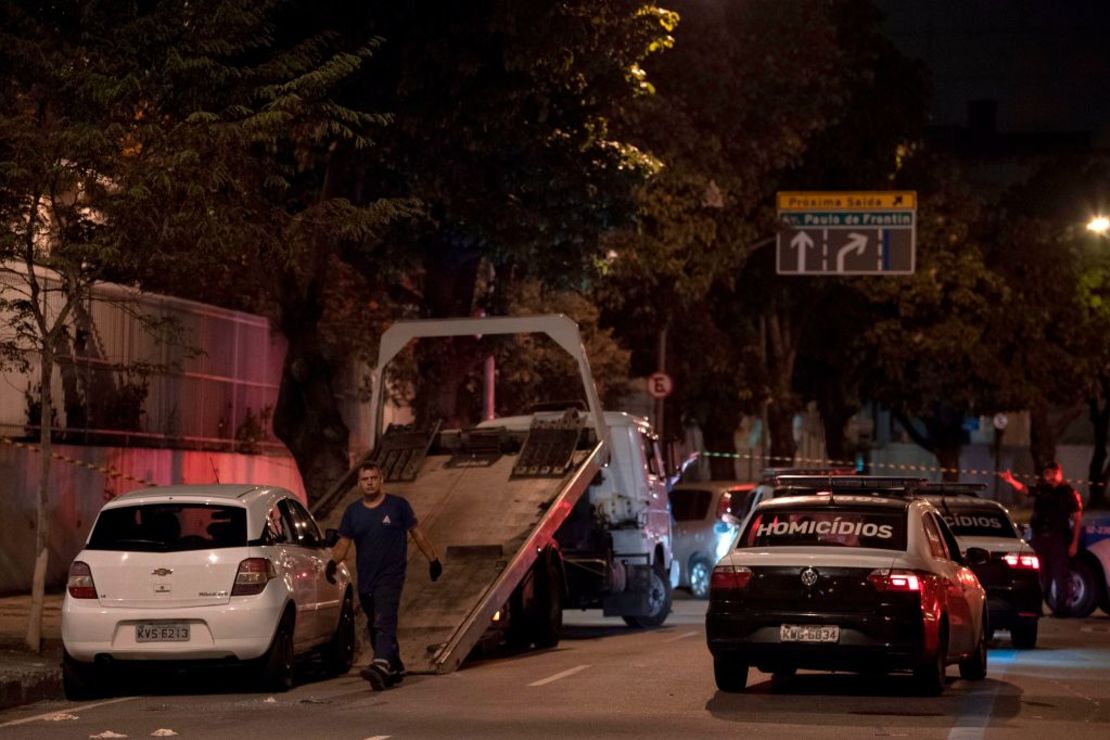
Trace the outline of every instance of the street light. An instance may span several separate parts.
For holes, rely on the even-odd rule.
[[[1110,229],[1110,218],[1103,216],[1097,216],[1091,218],[1087,225],[1086,229],[1104,237]]]

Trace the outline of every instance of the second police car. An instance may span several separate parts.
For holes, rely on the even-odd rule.
[[[990,552],[989,561],[971,566],[985,589],[988,597],[989,632],[999,629],[1009,630],[1013,648],[1031,649],[1036,646],[1042,599],[1039,559],[1030,545],[1022,539],[1007,509],[998,502],[977,496],[986,488],[983,484],[931,483],[917,492],[937,507],[957,538],[961,548],[978,547]]]
[[[924,500],[906,495],[906,485],[871,477],[834,477],[794,481],[798,495],[773,498],[758,505],[749,518],[734,549],[714,568],[706,622],[708,647],[713,655],[716,684],[722,691],[741,691],[746,687],[751,666],[782,679],[799,669],[840,670],[868,673],[911,672],[921,693],[938,694],[943,690],[948,665],[957,664],[963,679],[984,679],[987,669],[987,604],[985,591],[967,564],[987,561],[988,552],[972,547],[964,555],[936,507]]]

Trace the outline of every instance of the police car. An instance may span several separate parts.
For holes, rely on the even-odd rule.
[[[986,488],[984,484],[931,483],[917,492],[937,507],[955,535],[962,551],[969,547],[982,548],[990,553],[989,561],[971,566],[987,592],[989,617],[989,631],[1008,628],[1014,648],[1031,649],[1036,646],[1042,598],[1038,557],[1029,544],[1022,539],[1007,509],[1000,503],[977,496]]]
[[[911,671],[921,693],[936,695],[943,690],[948,665],[957,664],[963,679],[984,679],[987,669],[987,595],[966,561],[985,562],[990,554],[974,546],[964,555],[937,509],[929,502],[905,494],[905,487],[869,485],[831,477],[818,489],[763,502],[752,512],[735,547],[713,570],[706,623],[708,647],[713,655],[716,684],[722,691],[741,691],[746,687],[750,666],[784,679],[799,669],[840,670],[869,673]]]

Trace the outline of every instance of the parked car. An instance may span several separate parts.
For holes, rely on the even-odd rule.
[[[335,535],[322,536],[315,521],[293,493],[280,488],[248,485],[195,485],[143,489],[116,498],[102,507],[83,549],[71,565],[62,611],[63,675],[66,696],[75,699],[101,694],[109,683],[99,674],[115,666],[168,660],[184,666],[212,663],[248,665],[264,688],[281,691],[293,686],[294,659],[310,651],[321,651],[325,666],[335,673],[347,673],[353,661],[355,620],[350,574],[343,564],[329,573],[327,566]]]
[[[731,547],[738,530],[735,520],[729,515],[746,507],[746,497],[751,495],[755,484],[732,481],[708,481],[702,482],[679,483],[672,488],[669,495],[674,523],[673,536],[674,559],[679,565],[679,587],[688,588],[693,596],[700,599],[708,598],[710,575],[714,565]]]
[[[713,569],[706,625],[708,647],[713,656],[715,682],[722,691],[741,691],[746,687],[750,666],[773,674],[776,681],[786,680],[799,669],[865,672],[911,671],[920,692],[932,695],[943,692],[947,665],[958,664],[963,679],[984,679],[987,669],[987,595],[968,564],[984,562],[990,555],[974,546],[963,556],[954,536],[933,504],[895,489],[863,489],[855,482],[843,493],[831,482],[810,494],[773,498],[758,505],[749,518],[734,549]]]
[[[930,483],[919,493],[938,508],[955,535],[963,552],[969,547],[979,547],[991,553],[989,561],[971,566],[987,592],[989,612],[989,632],[999,629],[1009,630],[1012,644],[1017,649],[1031,649],[1036,646],[1042,599],[1039,559],[1030,545],[1023,540],[1008,510],[998,502],[977,496],[986,488],[983,484]]]

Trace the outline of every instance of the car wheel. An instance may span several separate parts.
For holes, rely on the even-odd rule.
[[[330,673],[337,675],[344,675],[349,672],[353,664],[355,649],[355,619],[351,597],[348,595],[344,600],[335,632],[331,640],[324,648],[323,655],[325,669]]]
[[[1076,559],[1071,561],[1069,568],[1069,572],[1071,580],[1071,598],[1068,610],[1068,616],[1083,618],[1091,615],[1097,606],[1101,595],[1098,581],[1091,566],[1084,561]],[[1055,583],[1049,585],[1046,601],[1053,613],[1058,611],[1056,606],[1057,598]]]
[[[936,696],[942,693],[944,686],[946,674],[947,636],[946,632],[942,630],[938,650],[922,657],[921,661],[913,670],[914,679],[921,694],[928,696]]]
[[[689,570],[689,581],[691,594],[696,598],[701,599],[708,599],[710,590],[711,568],[708,562],[702,558],[697,558],[691,564]]]
[[[1036,645],[1038,632],[1038,619],[1026,619],[1015,622],[1011,628],[1011,636],[1012,646],[1016,649],[1034,649]]]
[[[984,617],[976,647],[973,653],[959,663],[960,674],[963,679],[976,681],[984,679],[987,673],[988,657],[988,649],[986,635],[986,622]]]
[[[626,624],[636,628],[654,628],[662,625],[670,613],[672,595],[669,581],[665,574],[660,571],[661,563],[656,564],[660,566],[651,568],[651,579],[649,597],[649,613],[644,616],[627,616],[623,617]]]
[[[732,693],[743,691],[746,687],[749,669],[749,665],[738,656],[730,654],[714,655],[714,676],[716,684],[719,690]]]
[[[63,651],[62,673],[63,681],[63,690],[65,698],[71,701],[83,701],[92,699],[101,698],[107,695],[105,689],[106,683],[102,681],[97,681],[97,670],[94,664],[84,664],[73,659],[68,653]]]
[[[294,680],[294,646],[293,642],[294,618],[293,612],[287,612],[281,619],[270,647],[260,661],[259,683],[263,689],[278,692],[285,692],[292,688]]]

